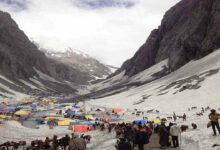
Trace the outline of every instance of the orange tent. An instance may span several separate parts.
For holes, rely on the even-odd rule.
[[[122,109],[120,108],[114,108],[112,112],[114,113],[118,113],[122,111]]]
[[[87,125],[76,125],[72,126],[73,131],[76,132],[87,132],[91,131],[91,126]]]

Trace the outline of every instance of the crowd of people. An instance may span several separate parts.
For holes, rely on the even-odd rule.
[[[141,122],[126,123],[116,124],[112,124],[108,123],[107,125],[103,123],[95,123],[93,126],[94,129],[99,129],[101,132],[106,130],[110,133],[115,132],[117,140],[115,147],[118,150],[134,150],[136,146],[140,150],[144,150],[144,146],[151,141],[152,134],[158,135],[158,141],[161,149],[166,149],[167,147],[171,147],[176,148],[180,146],[180,141],[181,132],[185,131],[189,127],[184,125],[180,126],[176,125],[176,120],[177,116],[174,112],[173,114],[174,123],[170,122],[168,126],[166,125],[167,121],[165,118],[161,120],[161,124],[156,124],[153,122],[149,122],[145,123]],[[91,136],[82,134],[81,136],[73,132],[71,136],[67,135],[63,137],[59,138],[54,134],[53,138],[46,137],[44,141],[40,140],[31,141],[31,145],[27,147],[27,150],[38,150],[42,149],[49,150],[56,150],[60,149],[65,150],[85,150],[87,146],[86,145],[91,141]],[[211,113],[209,115],[210,123],[209,121],[209,126],[211,126],[213,130],[214,136],[216,136],[216,128],[220,135],[219,119],[220,115],[213,109],[211,109]],[[18,144],[8,142],[0,145],[0,150],[6,150],[11,145],[18,146],[19,144],[24,146],[27,142],[16,143]],[[197,125],[194,123],[192,123],[192,129],[197,129]],[[184,122],[186,119],[186,114],[184,114],[182,118]]]

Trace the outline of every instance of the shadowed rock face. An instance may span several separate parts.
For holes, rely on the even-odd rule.
[[[199,59],[203,57],[217,49],[220,48],[220,0],[182,0],[177,4],[169,10],[165,14],[161,23],[158,29],[153,30],[147,40],[139,49],[133,57],[125,62],[122,66],[116,73],[126,70],[126,75],[132,76],[140,72],[165,59],[169,58],[169,70],[173,71],[179,68],[191,60],[195,59]]]

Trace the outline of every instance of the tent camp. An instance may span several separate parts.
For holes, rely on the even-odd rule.
[[[122,109],[120,108],[115,108],[111,111],[114,113],[117,113],[122,112]]]
[[[73,131],[76,132],[87,132],[91,131],[91,126],[87,125],[76,125],[72,126]]]

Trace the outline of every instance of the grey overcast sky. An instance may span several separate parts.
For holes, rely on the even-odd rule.
[[[171,7],[181,0],[0,0],[0,9],[9,12],[13,18],[30,39],[39,43],[41,47],[56,51],[63,51],[69,47],[80,50],[96,58],[102,62],[119,67],[123,62],[133,56],[138,49],[146,40],[151,30],[158,27],[165,12]]]

